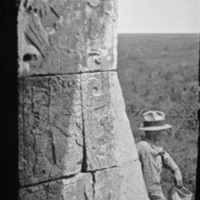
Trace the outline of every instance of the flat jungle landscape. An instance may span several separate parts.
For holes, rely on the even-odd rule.
[[[150,110],[160,110],[166,113],[166,121],[172,125],[171,137],[165,136],[162,146],[168,151],[180,168],[183,175],[184,184],[190,191],[195,192],[195,185],[197,157],[198,122],[197,111],[199,107],[199,100],[198,96],[199,90],[198,76],[199,46],[199,36],[196,34],[118,34],[118,74],[126,106],[127,114],[129,118],[132,132],[136,142],[140,140],[140,136],[143,134],[138,128],[142,121],[142,112]],[[167,192],[173,184],[172,173],[168,170],[164,170],[162,174],[163,181],[162,183],[166,197]]]

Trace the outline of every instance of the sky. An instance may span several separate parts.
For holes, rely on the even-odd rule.
[[[200,0],[118,0],[118,33],[200,33]]]

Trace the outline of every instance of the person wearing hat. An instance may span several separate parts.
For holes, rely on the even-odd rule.
[[[162,166],[171,170],[174,175],[175,184],[178,188],[183,186],[182,176],[181,172],[179,168],[171,157],[162,147],[158,147],[156,144],[162,140],[162,134],[168,129],[172,127],[171,125],[165,123],[165,114],[160,111],[150,111],[143,113],[144,123],[138,128],[146,133],[142,141],[138,142],[136,145],[138,153],[139,159],[140,160],[144,179],[148,195],[151,200],[166,200],[162,191],[160,176],[162,170]]]

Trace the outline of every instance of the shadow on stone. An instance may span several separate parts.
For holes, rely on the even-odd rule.
[[[6,1],[1,1],[0,5],[1,9],[0,14],[0,29],[1,33],[0,44],[1,50],[0,85],[1,96],[0,99],[0,111],[1,115],[0,119],[1,147],[1,151],[2,155],[1,160],[1,179],[2,191],[1,195],[2,199],[8,200],[13,199],[17,199],[18,197],[19,182],[18,181],[18,130],[17,126],[18,106],[18,93],[17,70],[18,67],[17,58],[17,8],[14,0],[10,0]]]

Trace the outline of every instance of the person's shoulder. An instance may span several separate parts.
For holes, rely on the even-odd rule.
[[[148,146],[149,145],[147,141],[143,140],[139,141],[136,145],[141,146]]]
[[[149,152],[151,149],[151,147],[148,142],[147,142],[143,140],[139,142],[136,144],[136,146],[138,150],[138,151],[142,151],[140,150],[147,152]]]

